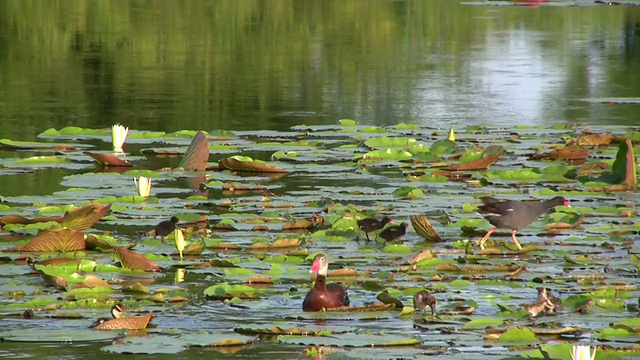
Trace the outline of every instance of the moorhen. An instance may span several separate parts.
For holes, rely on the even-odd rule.
[[[368,242],[370,239],[368,233],[376,231],[381,229],[388,224],[393,224],[393,220],[388,216],[384,216],[381,221],[374,218],[368,218],[362,219],[357,221],[357,224],[360,230],[364,231]]]
[[[486,220],[494,226],[482,239],[480,243],[480,248],[484,250],[484,244],[493,232],[500,228],[508,229],[512,230],[512,238],[518,250],[522,248],[516,237],[517,230],[523,229],[549,209],[560,205],[569,206],[568,201],[563,197],[557,196],[549,200],[543,201],[521,201],[498,199],[491,197],[482,197],[481,200],[484,204],[479,207],[479,213],[484,216]]]
[[[171,216],[170,220],[166,220],[161,222],[156,226],[155,231],[155,237],[160,236],[162,240],[163,239],[175,230],[176,226],[179,222],[180,220],[175,216]]]
[[[436,300],[435,296],[423,290],[414,295],[413,301],[414,303],[414,309],[424,311],[428,305],[431,310],[432,315],[435,316],[436,314],[437,298]]]
[[[302,305],[303,311],[318,311],[340,307],[349,305],[350,301],[346,291],[342,286],[336,283],[326,285],[326,278],[328,267],[328,263],[327,256],[323,254],[319,254],[315,256],[310,272],[317,274],[315,285],[306,295]]]
[[[387,241],[389,241],[397,239],[405,235],[407,229],[409,225],[408,223],[404,222],[403,221],[400,225],[392,226],[388,227],[382,231],[379,235],[382,238]]]

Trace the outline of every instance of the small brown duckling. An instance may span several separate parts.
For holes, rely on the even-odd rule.
[[[428,305],[430,307],[432,316],[436,316],[436,312],[437,300],[435,296],[423,290],[414,295],[413,301],[414,303],[414,309],[421,311],[424,311]]]
[[[525,310],[531,314],[531,317],[536,317],[540,315],[553,313],[555,310],[555,305],[548,299],[541,299],[532,304],[526,304],[521,307]]]
[[[541,299],[545,299],[549,301],[556,307],[560,306],[561,304],[561,299],[551,294],[548,289],[543,287],[540,287],[536,290],[538,290],[538,296],[539,300]]]

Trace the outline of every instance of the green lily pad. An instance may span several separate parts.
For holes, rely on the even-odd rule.
[[[492,318],[481,318],[479,319],[475,319],[470,321],[463,325],[462,329],[466,330],[477,329],[484,329],[487,327],[492,326],[490,327],[498,326],[503,324],[504,320]]]
[[[526,343],[528,344],[537,342],[540,340],[531,329],[524,327],[526,328],[513,328],[500,335],[497,342],[506,343]]]
[[[286,344],[310,346],[311,345],[335,346],[342,347],[369,347],[373,346],[377,347],[394,346],[408,346],[420,343],[420,339],[392,334],[344,334],[339,337],[306,336],[292,335],[281,335],[276,338],[278,342]]]
[[[78,343],[87,342],[106,341],[118,337],[120,333],[113,331],[88,331],[85,329],[15,329],[13,330],[0,332],[0,338],[7,342],[23,342],[44,343],[48,342],[55,343]]]
[[[142,337],[128,337],[119,342],[101,348],[101,350],[108,353],[125,354],[176,354],[182,351],[186,350],[187,343],[181,339],[175,337],[155,334],[157,335]],[[101,331],[93,331],[96,332],[103,332]]]

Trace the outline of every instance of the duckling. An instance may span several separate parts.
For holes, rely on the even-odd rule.
[[[436,312],[437,300],[435,296],[423,290],[414,295],[413,302],[414,300],[414,308],[417,310],[424,311],[428,305],[430,307],[432,316],[436,316]]]

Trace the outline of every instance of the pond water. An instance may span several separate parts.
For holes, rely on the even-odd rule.
[[[63,216],[67,204],[82,206],[93,200],[114,204],[110,214],[86,232],[107,237],[118,246],[132,246],[164,268],[153,276],[106,270],[95,272],[115,289],[100,295],[48,288],[11,248],[31,241],[37,229],[5,225],[1,232],[3,269],[0,273],[0,336],[9,341],[0,350],[0,357],[123,357],[196,359],[202,356],[240,358],[308,358],[303,349],[316,343],[336,348],[326,358],[518,358],[542,344],[585,343],[612,347],[611,360],[639,338],[610,329],[609,323],[638,318],[637,193],[594,189],[602,183],[579,178],[601,175],[593,169],[612,165],[619,141],[590,149],[586,163],[535,159],[529,154],[548,151],[589,130],[636,139],[640,98],[640,6],[610,6],[583,0],[545,3],[416,1],[132,1],[92,2],[44,1],[0,1],[0,139],[68,143],[78,147],[71,151],[0,150],[0,216]],[[440,318],[391,311],[312,314],[301,312],[301,302],[310,285],[308,254],[321,251],[329,255],[332,270],[343,266],[359,273],[329,279],[347,284],[353,306],[371,306],[384,289],[410,307],[412,295],[424,287],[435,293],[443,310]],[[477,240],[491,226],[475,212],[479,197],[488,194],[521,199],[566,196],[573,206],[543,218],[546,223],[583,222],[559,233],[546,228],[540,220],[518,234],[522,243],[543,249],[514,254],[507,232],[489,246],[501,250],[464,254],[467,241]],[[209,131],[210,164],[232,155],[249,155],[289,171],[283,176],[227,171],[187,172],[176,169],[193,135],[179,130]],[[363,234],[335,224],[378,213],[392,216],[397,224],[426,213],[446,242],[433,244],[424,241],[411,226],[401,245],[362,241]],[[419,150],[411,141],[428,147],[446,138],[449,127],[457,129],[456,151],[475,156],[497,144],[506,151],[488,171],[472,170],[466,182],[437,178],[435,159],[451,164],[451,153]],[[213,232],[188,236],[188,241],[205,247],[182,261],[175,257],[173,240],[163,242],[142,234],[174,214],[191,224],[204,215]],[[106,316],[113,301],[123,301],[132,312],[151,311],[157,315],[148,333],[113,333],[86,329],[95,318]],[[119,122],[133,129],[124,151],[135,170],[115,172],[99,169],[82,151],[111,152],[109,126]],[[528,342],[498,341],[482,326],[469,326],[470,321],[504,319],[497,332],[512,325],[536,329],[578,327],[562,335],[539,335]],[[239,284],[257,274],[272,278],[274,284],[247,291],[260,299],[215,300],[204,295],[210,285]],[[567,301],[556,315],[528,319],[509,311],[535,301],[538,286],[545,286]],[[283,223],[305,219],[320,211],[327,223],[318,231],[284,232]],[[144,202],[126,201],[135,191],[132,178],[147,174],[153,178],[152,198]],[[276,327],[336,331],[331,336],[277,336]],[[118,260],[111,252],[102,250],[68,254],[111,266]],[[292,248],[255,251],[253,243],[270,243],[279,238],[297,238],[302,243]],[[274,332],[247,346],[206,347],[224,337],[243,341],[267,330]],[[431,248],[440,263],[425,263],[413,270],[406,258]],[[366,143],[367,138],[409,138],[407,145]],[[150,292],[128,292],[122,284],[131,281],[144,283]],[[584,314],[575,313],[576,304],[591,299],[594,306]],[[42,132],[74,126],[83,129],[69,134]],[[220,231],[219,221],[232,223],[236,231]],[[34,308],[36,318],[26,320],[17,315]],[[392,155],[369,154],[376,148],[388,149]],[[475,308],[468,314],[455,313],[462,305]],[[177,156],[158,154],[164,150],[177,150]],[[397,148],[411,152],[411,162]],[[363,160],[364,153],[383,160]],[[35,254],[39,261],[52,254]],[[565,351],[554,358],[569,359]]]

